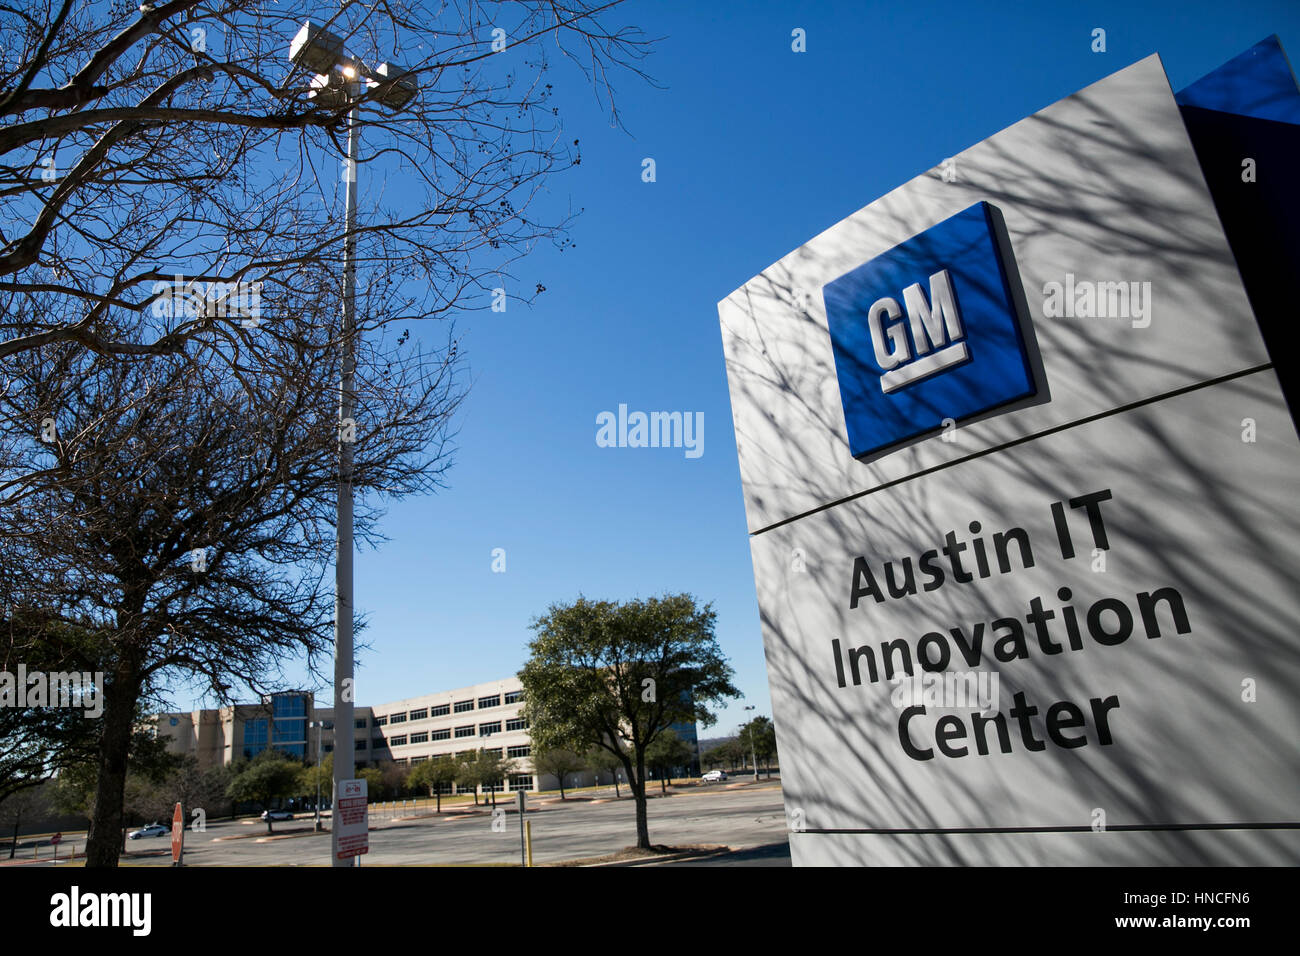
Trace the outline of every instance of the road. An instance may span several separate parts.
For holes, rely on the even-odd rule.
[[[778,782],[690,787],[648,801],[651,842],[670,846],[725,845],[733,852],[702,859],[652,865],[789,865],[782,794]],[[373,814],[369,853],[362,858],[362,866],[519,864],[520,858],[519,823],[512,804],[502,800],[495,828],[492,807],[409,819],[382,811]],[[635,805],[624,790],[622,800],[581,798],[530,800],[527,818],[531,822],[535,863],[551,863],[612,855],[635,843]],[[329,853],[330,833],[314,834],[309,816],[275,824],[277,838],[268,839],[261,821],[210,822],[205,833],[186,832],[185,864],[212,866],[326,865]],[[130,841],[123,865],[170,865],[169,845],[166,839]]]

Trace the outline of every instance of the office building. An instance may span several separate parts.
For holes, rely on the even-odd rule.
[[[532,763],[532,742],[523,710],[523,690],[518,678],[513,677],[371,706],[354,708],[355,763],[359,767],[374,767],[392,763],[406,768],[443,755],[462,756],[482,749],[515,762],[499,790],[558,790],[559,782],[553,775],[537,774]],[[304,761],[333,752],[337,732],[331,708],[316,707],[310,692],[293,691],[268,695],[260,702],[185,713],[162,714],[157,717],[157,733],[168,740],[169,752],[195,755],[203,767],[253,757],[270,745]],[[695,752],[699,747],[694,723],[676,725],[673,729]],[[591,771],[566,776],[565,787],[589,786],[597,781]],[[461,792],[449,785],[445,793]],[[681,768],[689,774],[698,767]]]

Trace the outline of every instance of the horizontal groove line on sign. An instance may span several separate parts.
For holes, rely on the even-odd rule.
[[[940,471],[1076,427],[1202,389],[1272,369],[1275,363],[1270,362],[1179,388],[1036,432],[881,484],[870,489],[854,493],[773,523],[749,533],[756,536],[835,507]]]
[[[905,835],[996,834],[1003,833],[1057,833],[1094,832],[1093,826],[1085,825],[1070,826],[1052,826],[1034,827],[1028,826],[990,827],[886,828],[808,828],[791,832],[824,834]],[[1126,832],[1157,831],[1226,830],[1279,830],[1300,829],[1300,822],[1271,822],[1264,823],[1149,824],[1109,825],[1095,832],[1120,831]]]

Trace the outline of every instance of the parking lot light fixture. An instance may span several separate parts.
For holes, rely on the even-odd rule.
[[[332,109],[347,108],[347,137],[343,295],[341,334],[342,352],[339,415],[335,628],[334,708],[335,735],[332,806],[336,804],[342,781],[352,779],[355,772],[353,638],[353,445],[348,437],[355,405],[356,323],[356,211],[359,185],[357,156],[360,122],[357,107],[373,87],[378,104],[393,113],[408,105],[419,89],[411,72],[386,63],[373,75],[359,59],[346,55],[343,39],[308,19],[291,42],[288,56],[291,64],[315,72],[310,95],[315,105]],[[333,827],[331,865],[341,867],[357,866],[356,857],[340,857],[337,846],[339,827]]]

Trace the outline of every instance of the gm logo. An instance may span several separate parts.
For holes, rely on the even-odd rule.
[[[945,419],[964,420],[1037,392],[1004,264],[999,253],[989,205],[981,201],[827,284],[823,291],[850,448],[855,458],[871,456],[941,428]]]
[[[904,331],[899,304],[893,297],[882,297],[869,308],[867,321],[877,363],[886,370],[880,379],[881,392],[890,393],[910,383],[939,373],[969,359],[969,352],[963,338],[961,320],[956,306],[949,271],[944,269],[929,277],[930,298],[928,302],[920,283],[914,283],[903,290],[912,345],[909,349],[909,334]]]

